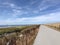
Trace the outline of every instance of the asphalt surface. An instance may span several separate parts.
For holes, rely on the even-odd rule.
[[[60,32],[57,31],[53,29],[43,25],[41,25],[38,33],[34,43],[33,45],[60,45]]]

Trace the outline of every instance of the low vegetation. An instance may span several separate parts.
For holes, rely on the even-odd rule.
[[[20,26],[12,27],[4,28],[0,28],[0,35],[7,33],[19,32],[27,28],[29,28],[34,26],[36,25],[32,25],[28,26]]]
[[[56,23],[54,24],[47,24],[47,26],[55,29],[58,31],[60,31],[60,23]]]
[[[24,29],[25,28],[27,27],[25,26],[16,26],[18,27],[14,27],[4,28],[0,28],[0,35],[6,33],[10,33],[20,31]]]
[[[25,25],[27,26],[20,26],[12,27],[4,28],[0,28],[0,45],[7,45],[7,43],[8,41],[10,45],[11,44],[16,45],[14,44],[19,45],[23,45],[24,44],[29,45],[33,45],[35,39],[38,31],[38,29],[40,25],[27,25],[29,26]],[[21,36],[22,35],[24,36]],[[11,41],[11,42],[10,43],[10,41]]]

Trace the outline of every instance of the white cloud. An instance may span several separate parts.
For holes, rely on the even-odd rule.
[[[5,2],[1,4],[4,4],[2,5],[13,7],[15,6],[15,4],[7,2]]]
[[[40,11],[44,10],[52,6],[57,6],[55,5],[60,4],[60,0],[42,0],[42,1],[39,6]]]
[[[2,5],[2,6],[10,8],[8,7],[10,7],[12,12],[10,13],[9,14],[14,17],[17,17],[18,15],[22,15],[23,13],[22,9],[21,11],[22,7],[15,5],[17,4],[7,2],[3,2]]]
[[[2,5],[3,6],[10,7],[14,9],[22,9],[22,7],[15,5],[17,4],[7,2],[3,2]]]
[[[40,24],[47,23],[60,22],[60,12],[55,12],[57,13],[52,13],[40,16],[27,18],[20,18],[12,19],[4,20],[0,21],[0,24]]]
[[[27,10],[25,13],[24,11],[24,14],[28,14]]]
[[[12,14],[13,17],[17,17],[23,15],[24,14],[28,14],[28,12],[26,11],[15,9],[11,10],[13,11]]]
[[[39,13],[39,10],[34,10],[33,13]]]
[[[15,4],[10,3],[9,5],[13,8],[15,7]]]
[[[6,20],[0,20],[0,25],[5,25],[8,24],[6,25],[10,24],[8,25],[12,24],[10,25],[19,24],[25,20],[27,18],[20,18],[12,19],[10,18]]]
[[[23,14],[21,10],[13,9],[12,12],[13,10],[12,15],[14,17],[16,17]]]
[[[49,6],[47,6],[45,7],[40,8],[39,6],[40,10],[41,11],[47,9]]]
[[[31,1],[31,4],[29,5],[32,5],[36,3],[38,1],[34,0],[36,1]]]

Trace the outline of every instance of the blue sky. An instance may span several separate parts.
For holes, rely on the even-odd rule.
[[[49,23],[60,22],[60,0],[0,0],[0,25],[8,25],[6,24],[11,25],[13,24],[14,25],[17,24],[15,25],[20,24],[42,24]]]

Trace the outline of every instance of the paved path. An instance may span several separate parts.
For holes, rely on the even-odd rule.
[[[47,26],[42,25],[41,24],[40,29],[37,36],[33,45],[60,45],[60,32],[57,31],[53,29],[47,27]]]

